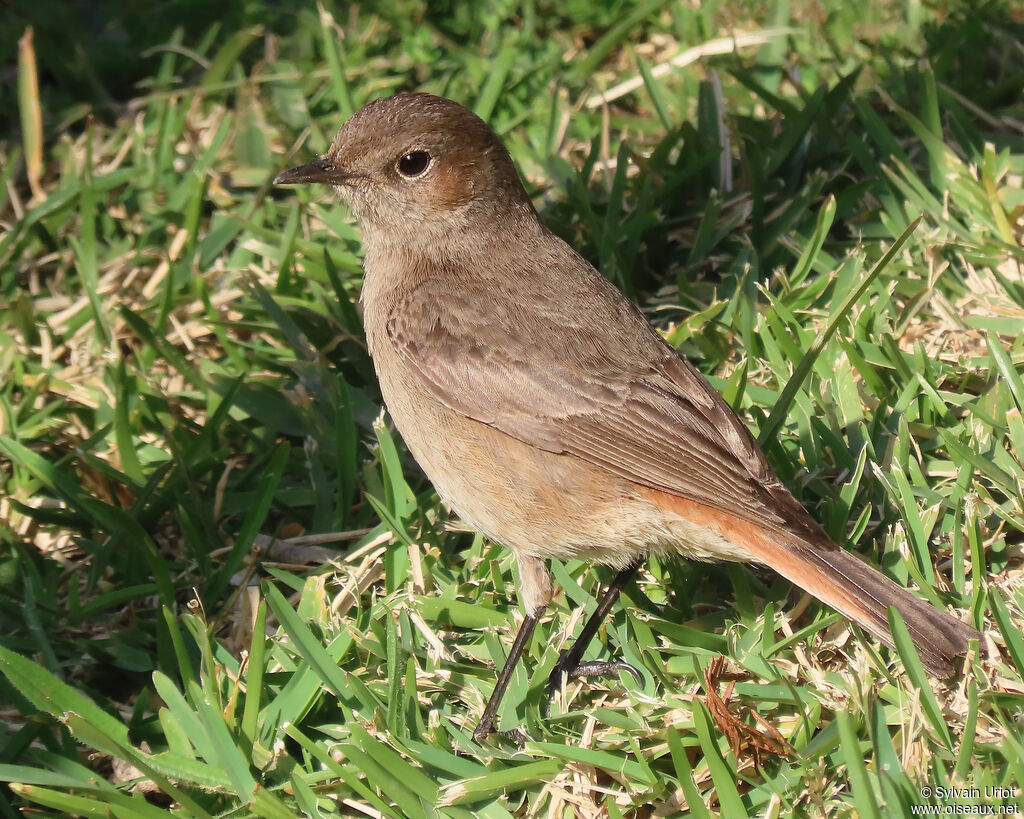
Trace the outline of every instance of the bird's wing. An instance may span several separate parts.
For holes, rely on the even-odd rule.
[[[486,311],[479,308],[480,290],[425,282],[400,296],[386,326],[395,348],[433,397],[454,411],[498,429],[526,443],[553,452],[575,455],[637,484],[717,508],[758,524],[829,542],[811,518],[779,482],[740,419],[699,372],[661,340],[632,304],[596,272],[577,268],[576,275],[554,286],[537,277],[518,284],[536,290],[493,298]],[[578,305],[567,317],[566,304]]]

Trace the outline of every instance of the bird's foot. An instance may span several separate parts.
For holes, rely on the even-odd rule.
[[[556,670],[566,674],[568,678],[573,678],[599,676],[610,676],[622,671],[628,671],[636,680],[638,684],[642,685],[644,681],[642,674],[635,666],[623,661],[588,661],[578,663],[572,670],[562,671],[556,666]]]
[[[625,671],[631,674],[640,686],[644,683],[644,679],[640,671],[632,665],[623,661],[580,661],[571,656],[571,652],[563,652],[548,679],[547,694],[544,710],[546,714],[555,693],[559,691],[568,679],[575,678],[617,675],[621,671]]]
[[[479,744],[482,743],[491,735],[495,732],[493,723],[493,719],[489,718],[485,715],[473,732],[473,740]]]
[[[528,739],[526,733],[520,728],[513,729],[508,731],[497,731],[494,729],[493,720],[482,720],[473,733],[473,740],[478,744],[483,744],[490,736],[499,736],[507,739],[522,747]]]

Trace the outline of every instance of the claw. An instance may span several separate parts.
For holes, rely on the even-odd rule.
[[[544,716],[548,715],[550,704],[556,692],[560,690],[564,679],[614,675],[621,671],[625,671],[631,674],[640,686],[644,683],[644,679],[640,671],[631,664],[621,661],[583,661],[575,662],[570,652],[563,652],[548,679],[547,697],[543,705]]]
[[[597,676],[610,676],[622,671],[630,673],[639,685],[643,685],[644,679],[640,671],[632,665],[623,661],[588,661],[579,663],[576,668],[569,671],[568,676],[573,678]]]

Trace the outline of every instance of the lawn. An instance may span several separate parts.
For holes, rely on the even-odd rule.
[[[307,4],[289,12],[271,4],[17,2],[0,21],[0,747],[0,816],[297,816],[481,817],[878,816],[1024,809],[1024,585],[1024,9],[1008,1],[578,2]],[[559,590],[505,696],[499,724],[526,737],[470,738],[521,619],[512,554],[467,530],[436,497],[383,410],[360,319],[361,233],[326,189],[273,188],[274,175],[325,150],[338,126],[364,102],[407,89],[457,98],[492,124],[509,146],[542,218],[639,304],[654,325],[704,372],[750,425],[781,477],[835,540],[985,632],[989,658],[970,657],[962,679],[929,681],[907,640],[891,652],[763,567],[651,561],[615,608],[587,657],[626,659],[643,677],[572,682],[544,714],[546,677],[613,573],[579,562],[552,565]]]

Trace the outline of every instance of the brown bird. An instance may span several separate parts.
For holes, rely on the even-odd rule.
[[[766,564],[892,647],[886,607],[900,611],[927,670],[938,678],[952,675],[978,632],[923,601],[832,541],[780,482],[742,421],[702,375],[655,332],[635,306],[568,245],[542,225],[503,143],[483,121],[457,102],[424,94],[401,94],[368,104],[346,121],[323,158],[280,174],[274,182],[331,184],[361,223],[365,244],[364,319],[369,346],[387,408],[413,455],[446,503],[474,528],[512,549],[518,560],[524,620],[474,737],[489,735],[509,676],[553,592],[546,560],[584,558],[621,570],[572,649],[561,658],[550,681],[627,667],[619,663],[580,663],[586,644],[637,566],[651,554]]]

